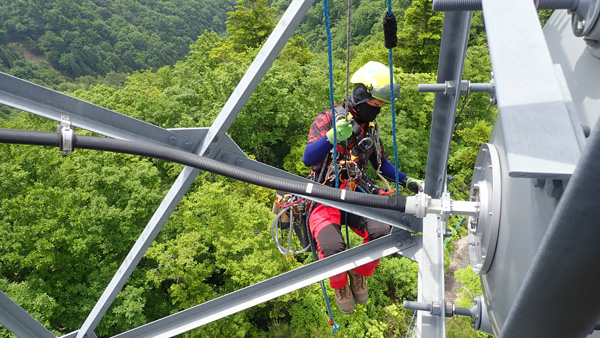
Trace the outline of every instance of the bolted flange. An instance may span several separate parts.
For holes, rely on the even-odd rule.
[[[496,247],[499,228],[501,201],[501,186],[500,163],[498,153],[494,145],[486,143],[481,147],[477,157],[473,174],[472,185],[470,197],[471,201],[479,203],[479,214],[469,217],[469,252],[471,265],[474,272],[481,275],[487,273],[492,263]]]

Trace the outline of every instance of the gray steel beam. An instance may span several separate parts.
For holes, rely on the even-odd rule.
[[[399,252],[408,256],[413,255],[420,247],[420,238],[404,231],[396,231],[389,235],[305,266],[242,289],[191,308],[115,336],[113,338],[154,337],[171,337],[201,326],[285,294],[299,289],[329,277],[388,255]]]
[[[0,324],[18,337],[21,338],[55,338],[55,335],[47,329],[5,294],[4,292],[0,291]]]
[[[531,265],[502,329],[500,337],[586,337],[594,328],[600,317],[600,294],[596,288],[600,279],[600,248],[598,241],[600,234],[598,223],[600,216],[599,200],[600,182],[600,123],[596,123],[578,164],[560,200]]]
[[[436,92],[433,112],[425,180],[425,193],[435,198],[440,198],[445,189],[448,159],[456,112],[461,86],[457,85],[448,90],[447,94]],[[437,83],[444,84],[448,81],[453,81],[456,85],[461,83],[472,12],[445,12],[438,70]]]
[[[218,142],[219,138],[227,131],[245,104],[284,46],[304,17],[314,0],[294,0],[290,5],[241,80],[233,92],[214,122],[210,128],[207,137],[204,139],[200,153],[208,155],[214,150],[212,144]]]
[[[435,313],[424,311],[418,311],[417,320],[417,337],[445,337],[444,284],[444,262],[443,247],[445,224],[441,221],[437,215],[429,215],[425,218],[423,226],[423,247],[418,258],[419,267],[418,282],[418,302],[425,304],[437,304],[434,308]]]
[[[176,148],[183,151],[192,152],[199,146],[199,141],[136,119],[38,85],[0,72],[0,103],[15,108],[54,120],[60,122],[63,115],[69,118],[72,126],[78,127],[113,138],[131,140]]]
[[[574,128],[564,129],[572,124],[540,24],[533,1],[511,0],[483,0],[482,5],[496,90],[496,95],[499,112],[497,123],[501,123],[505,144],[506,162],[510,177],[520,177],[554,179],[568,179],[575,167],[581,152]]]
[[[287,41],[301,21],[312,4],[314,0],[294,0],[290,5],[259,52],[242,79],[231,95],[215,121],[209,129],[197,154],[202,156],[210,155],[211,150],[216,151],[219,140],[229,128],[272,63],[281,51]],[[75,338],[83,338],[90,332],[94,330],[157,235],[197,175],[200,170],[190,167],[185,167],[137,241],[89,315]],[[214,149],[208,147],[214,144]]]
[[[436,93],[431,126],[430,139],[425,179],[425,193],[435,198],[439,198],[446,189],[447,166],[457,105],[460,94],[460,85],[450,86],[445,93]],[[419,302],[439,302],[443,306],[444,302],[443,251],[443,237],[445,225],[434,215],[428,215],[425,219],[423,226],[423,246],[419,260]],[[450,12],[445,14],[438,68],[437,83],[442,84],[449,82],[456,84],[461,84],[471,19],[471,12]],[[418,311],[417,328],[419,337],[445,337],[445,316]]]
[[[62,336],[59,337],[61,338],[75,338],[78,332],[79,331],[74,331],[72,332]],[[91,332],[87,334],[86,338],[98,338],[96,334],[93,332]]]

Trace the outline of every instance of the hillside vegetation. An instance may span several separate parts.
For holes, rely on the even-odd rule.
[[[15,75],[24,78],[40,78],[53,84],[61,81],[52,70],[53,69],[70,78],[85,76],[104,76],[111,72],[121,73],[150,68],[157,68],[174,63],[184,57],[189,50],[189,46],[206,30],[222,33],[226,27],[227,12],[233,9],[234,0],[201,0],[179,1],[137,0],[96,1],[90,0],[67,0],[45,1],[23,0],[5,0],[0,3],[0,69],[12,69]],[[34,76],[33,72],[41,68],[47,73]]]
[[[19,61],[5,58],[17,43],[34,55],[42,55],[68,75],[100,75],[143,68],[128,75],[122,84],[99,83],[67,92],[81,99],[165,128],[210,126],[275,25],[287,1],[240,0],[224,19],[210,10],[226,8],[220,1],[208,2],[204,12],[191,1],[57,1],[14,1],[2,1],[0,38],[4,44],[4,68]],[[0,143],[0,288],[58,336],[79,329],[182,169],[180,165],[136,156],[83,150],[64,157],[57,149]],[[108,337],[312,262],[311,254],[283,257],[272,243],[271,234],[273,191],[207,173],[200,173],[94,332],[100,337]],[[297,34],[291,38],[227,133],[252,158],[304,177],[309,172],[301,160],[311,122],[318,112],[329,109],[328,65],[321,4],[316,2]],[[431,12],[431,0],[393,1],[399,20],[399,46],[394,49],[394,75],[402,90],[395,107],[399,168],[413,177],[424,178],[434,97],[432,93],[417,93],[417,84],[435,82],[443,14]],[[188,332],[183,337],[328,337],[332,335],[320,286],[313,285]],[[400,337],[407,333],[414,312],[402,309],[402,301],[417,299],[417,264],[405,258],[392,255],[382,260],[374,275],[368,278],[370,301],[350,315],[342,315],[336,307],[332,289],[328,292],[335,320],[340,326],[337,337]],[[454,180],[448,187],[456,200],[467,199],[474,160],[480,145],[488,140],[496,113],[486,94],[474,93],[460,98],[448,169]],[[387,64],[388,51],[384,46],[381,19],[386,8],[379,0],[354,1],[356,33],[352,32],[351,72],[371,59]],[[489,82],[491,70],[481,15],[475,14],[463,77],[474,82]],[[338,104],[345,96],[345,2],[332,3],[334,98]],[[8,120],[0,119],[0,127],[56,132],[56,123],[33,115],[20,114]],[[386,105],[377,119],[388,158],[394,163],[391,108]],[[452,326],[463,337],[477,337],[464,321]],[[201,20],[206,26],[189,27],[192,20]],[[359,237],[351,237],[352,247],[362,242]],[[225,34],[215,31],[226,21]],[[12,336],[0,329],[0,337]],[[458,224],[453,218],[447,226]]]

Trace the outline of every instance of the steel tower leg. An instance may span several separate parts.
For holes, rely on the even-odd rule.
[[[439,314],[427,313],[422,311],[418,312],[417,328],[419,337],[445,337],[444,296],[444,282],[443,235],[445,231],[445,223],[441,222],[435,215],[430,215],[425,218],[423,226],[423,244],[421,255],[419,259],[419,302],[439,304],[441,310]],[[425,193],[434,198],[439,198],[446,189],[447,166],[456,110],[460,93],[460,86],[456,85],[453,91],[446,93],[436,93],[431,128],[430,140],[425,180]],[[471,12],[449,12],[445,14],[440,53],[437,82],[442,84],[450,80],[456,84],[461,84],[464,63],[471,19]]]

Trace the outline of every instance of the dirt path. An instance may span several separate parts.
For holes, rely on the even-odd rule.
[[[454,272],[470,265],[468,247],[468,236],[464,236],[454,243],[454,250],[451,254],[451,262],[445,275],[445,301],[455,303],[459,298],[457,290],[461,285],[454,277]]]

